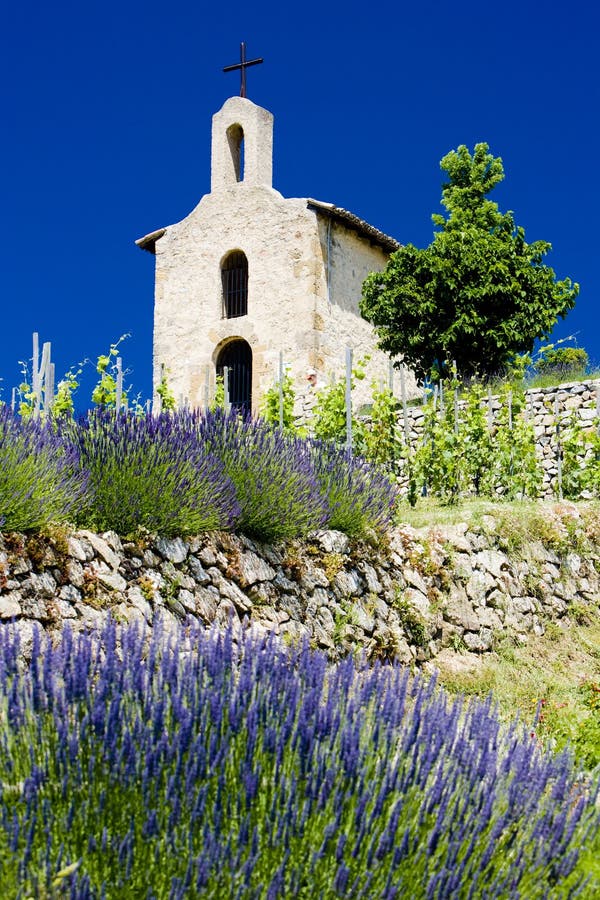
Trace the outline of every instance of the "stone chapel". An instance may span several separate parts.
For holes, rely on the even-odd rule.
[[[184,220],[153,232],[135,242],[139,247],[155,255],[155,287],[153,384],[158,385],[164,366],[175,397],[193,407],[204,406],[214,397],[215,377],[226,369],[231,404],[257,412],[262,395],[278,377],[281,358],[293,378],[298,399],[307,392],[307,373],[314,369],[321,385],[345,374],[345,347],[352,347],[354,360],[370,355],[359,403],[369,400],[371,381],[388,382],[389,358],[377,349],[373,329],[359,314],[360,287],[369,272],[383,269],[390,253],[400,246],[395,240],[344,209],[309,198],[285,198],[272,186],[273,114],[244,97],[230,97],[212,119],[211,190]],[[407,372],[405,381],[409,397],[417,392],[413,375]],[[395,391],[400,393],[400,379],[395,377]]]

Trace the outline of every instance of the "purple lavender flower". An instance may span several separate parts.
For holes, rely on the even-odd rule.
[[[89,499],[79,519],[87,525],[91,519],[99,529],[111,528],[123,533],[133,532],[138,525],[166,535],[196,533],[209,529],[233,527],[239,511],[234,488],[220,461],[198,437],[197,416],[185,411],[176,413],[135,417],[125,413],[117,415],[113,412],[92,412],[74,428],[74,440],[80,452],[83,467],[90,472]]]
[[[85,492],[88,474],[80,466],[76,449],[71,442],[51,425],[36,419],[24,420],[15,415],[6,404],[0,407],[0,517],[2,529],[6,531],[31,531],[52,522],[67,521],[78,507]]]

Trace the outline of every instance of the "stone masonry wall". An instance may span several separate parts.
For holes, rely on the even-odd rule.
[[[540,494],[541,498],[551,498],[557,496],[558,456],[557,421],[563,430],[572,418],[576,419],[585,430],[597,427],[600,416],[600,381],[596,380],[569,383],[547,388],[533,388],[526,391],[525,414],[534,426],[537,451],[543,470],[543,482]],[[422,406],[407,407],[407,418],[409,439],[414,446],[422,436],[425,412]],[[492,396],[492,419],[500,408],[500,399],[496,396]],[[404,435],[404,417],[402,409],[399,414],[399,426]],[[483,403],[488,407],[488,400],[484,398]],[[585,454],[582,447],[582,460]]]
[[[249,628],[274,632],[288,642],[306,639],[335,658],[362,649],[373,659],[397,659],[408,664],[422,664],[448,649],[486,653],[507,633],[525,643],[531,634],[542,635],[552,621],[558,627],[586,608],[597,612],[600,593],[600,557],[597,552],[565,552],[563,557],[534,541],[516,559],[506,555],[493,520],[489,516],[479,528],[468,529],[466,524],[420,531],[404,526],[392,530],[381,548],[352,542],[343,534],[331,531],[314,532],[307,540],[274,545],[260,544],[241,535],[212,533],[188,540],[149,537],[139,541],[123,541],[114,533],[54,530],[50,536],[0,535],[0,623],[14,622],[20,634],[25,657],[30,650],[36,622],[49,632],[58,632],[67,622],[75,631],[100,627],[109,615],[123,622],[137,622],[151,627],[159,615],[168,628],[191,618],[206,626],[230,627],[238,634]],[[579,514],[575,506],[563,505],[562,513],[576,520]]]

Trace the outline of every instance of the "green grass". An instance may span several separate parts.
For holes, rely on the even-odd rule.
[[[508,719],[516,712],[531,725],[541,742],[560,748],[570,743],[585,769],[600,766],[600,606],[598,597],[596,602],[571,608],[568,622],[547,622],[545,635],[538,637],[530,635],[525,646],[507,632],[498,636],[492,653],[479,658],[471,654],[461,657],[467,668],[442,668],[441,681],[451,692],[483,697],[491,692]],[[516,502],[497,503],[474,499],[454,507],[443,506],[433,498],[425,498],[413,510],[407,504],[401,508],[397,521],[419,528],[467,523],[469,528],[488,531],[495,544],[516,559],[527,559],[531,543],[538,542],[562,556],[574,551],[586,557],[600,548],[600,503],[542,502]],[[539,720],[534,730],[535,711],[539,711]]]
[[[600,546],[600,502],[594,501],[575,503],[571,501],[515,501],[493,502],[488,499],[471,498],[455,505],[443,505],[437,497],[420,498],[415,507],[411,507],[407,501],[400,502],[396,516],[396,524],[407,524],[415,528],[442,527],[465,523],[471,528],[486,531],[495,536],[496,543],[509,554],[517,556],[526,549],[527,544],[538,541],[560,555],[571,551],[586,553]]]
[[[496,642],[495,651],[485,657],[463,656],[464,669],[460,671],[444,660],[440,665],[440,683],[451,693],[483,698],[492,693],[506,722],[512,720],[516,713],[528,725],[544,747],[560,750],[568,744],[572,747],[579,762],[587,771],[600,766],[600,615],[596,614],[594,620],[585,625],[572,624],[563,626],[551,623],[543,637],[530,636],[526,644],[521,645],[505,634]]]
[[[600,369],[596,368],[590,371],[582,370],[565,372],[557,371],[538,374],[526,379],[525,384],[525,389],[539,388],[540,389],[558,386],[562,384],[600,379]]]

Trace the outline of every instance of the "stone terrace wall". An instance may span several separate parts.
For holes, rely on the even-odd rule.
[[[305,541],[274,545],[261,545],[241,535],[214,533],[190,540],[154,538],[138,542],[122,542],[116,534],[55,531],[52,537],[0,534],[0,620],[17,624],[25,657],[30,650],[36,622],[49,632],[58,632],[68,622],[75,631],[100,627],[110,614],[118,620],[152,625],[160,615],[168,628],[191,617],[206,626],[231,626],[236,634],[251,627],[274,632],[290,642],[305,638],[334,658],[363,648],[370,657],[420,664],[434,659],[445,647],[487,653],[507,631],[525,643],[529,634],[542,634],[550,622],[563,623],[585,606],[598,610],[600,583],[600,555],[569,552],[562,558],[535,542],[516,561],[501,549],[491,518],[484,527],[469,531],[466,525],[417,531],[405,525],[392,531],[383,549],[351,542],[340,532],[316,532]]]
[[[541,462],[543,471],[543,483],[540,496],[547,499],[557,496],[558,459],[556,422],[559,421],[564,428],[574,415],[584,429],[596,428],[600,414],[600,380],[590,380],[580,382],[567,383],[549,388],[533,388],[526,391],[526,414],[534,426],[538,456]],[[415,445],[422,435],[425,414],[422,406],[414,406],[407,409],[407,421],[410,441]],[[500,408],[500,399],[496,396],[492,396],[492,419]],[[400,410],[399,425],[404,435],[404,415]],[[484,399],[484,403],[488,406],[488,400]],[[452,398],[448,398],[448,402],[452,402]]]

